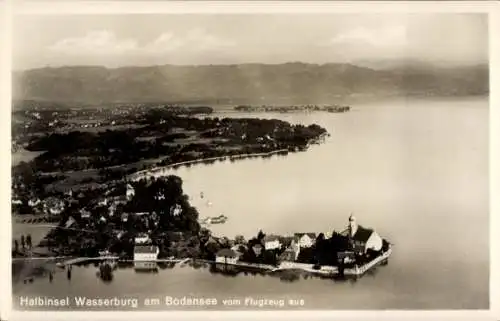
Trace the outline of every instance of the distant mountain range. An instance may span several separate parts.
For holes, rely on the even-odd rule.
[[[371,62],[371,66],[347,64],[308,64],[304,63],[262,64],[185,66],[168,65],[141,67],[124,67],[112,69],[95,66],[75,66],[33,69],[13,73],[13,96],[15,100],[29,100],[84,103],[141,102],[269,103],[326,103],[351,97],[405,96],[409,95],[452,96],[486,95],[489,91],[489,70],[487,64],[463,67],[441,67],[419,64],[384,65]]]

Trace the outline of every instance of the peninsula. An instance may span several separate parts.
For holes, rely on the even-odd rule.
[[[15,148],[30,151],[36,155],[33,160],[13,165],[13,189],[14,199],[25,207],[32,198],[45,198],[48,194],[70,190],[74,191],[96,185],[106,185],[115,180],[120,180],[133,173],[166,166],[190,166],[196,162],[212,163],[218,159],[227,159],[235,160],[248,157],[268,157],[276,153],[282,154],[306,150],[311,143],[318,143],[329,133],[319,125],[293,125],[284,121],[272,119],[204,117],[212,112],[211,107],[173,107],[168,105],[146,104],[134,107],[134,104],[112,106],[108,108],[49,108],[28,102],[25,107],[14,112],[13,141]]]

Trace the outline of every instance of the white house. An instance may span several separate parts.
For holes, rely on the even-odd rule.
[[[100,200],[99,198],[98,205],[99,206],[107,206],[108,203],[107,198],[101,198]]]
[[[75,224],[76,222],[76,220],[72,217],[74,216],[70,216],[65,223],[65,228],[69,228]]]
[[[142,245],[136,245],[134,248],[134,261],[154,261],[157,259],[159,252],[159,248],[156,246],[152,245],[148,246]]]
[[[281,243],[279,237],[275,235],[266,235],[264,238],[264,244],[265,250],[271,250],[278,249],[281,247]]]
[[[129,202],[132,198],[133,198],[135,194],[135,190],[132,186],[131,184],[127,184],[126,189],[126,197]]]
[[[110,207],[109,205],[108,212],[110,216],[114,216],[115,213],[117,208],[116,204],[112,204]]]
[[[179,204],[175,204],[177,205],[171,207],[170,211],[172,216],[177,216],[181,214],[182,214],[182,208]]]
[[[145,244],[149,242],[150,240],[149,236],[146,234],[139,234],[135,237],[134,242],[135,240],[135,244]]]
[[[292,244],[296,244],[301,248],[305,248],[312,247],[315,243],[316,238],[316,234],[314,233],[295,233],[294,236],[294,240],[293,238]]]
[[[81,218],[90,218],[91,214],[88,210],[82,209],[80,210]]]
[[[63,208],[62,208],[56,207],[58,208],[50,208],[49,210],[49,214],[55,216],[57,216],[61,214],[63,210]]]
[[[292,262],[296,261],[299,255],[300,251],[300,246],[297,244],[293,244],[293,243],[281,254],[280,259],[280,260],[284,261],[288,261]]]
[[[28,201],[28,205],[31,207],[33,207],[38,206],[41,202],[41,200],[37,198],[33,199],[31,199]]]
[[[237,263],[239,257],[236,251],[229,249],[225,248],[220,250],[216,253],[216,263],[232,264],[236,264],[236,261]]]
[[[369,249],[376,251],[380,251],[382,248],[383,242],[381,237],[374,230],[365,228],[357,224],[355,217],[351,215],[349,218],[349,223],[347,231],[349,239],[350,245],[353,251],[357,253],[365,253]]]

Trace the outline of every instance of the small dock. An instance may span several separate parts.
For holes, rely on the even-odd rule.
[[[134,259],[128,260],[121,259],[117,256],[101,256],[99,257],[80,257],[71,259],[66,261],[61,264],[64,266],[68,266],[91,261],[107,261],[105,260],[124,262],[144,262],[140,260],[132,260]],[[181,264],[189,262],[192,259],[188,258],[185,258],[187,259],[165,259],[145,260],[148,262],[156,262],[175,263],[179,263]]]

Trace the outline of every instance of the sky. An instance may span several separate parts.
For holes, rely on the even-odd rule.
[[[191,64],[200,65],[213,64],[301,62],[322,64],[340,62],[414,60],[445,64],[469,64],[486,63],[488,59],[488,20],[485,14],[420,13],[422,14],[272,14],[221,15],[207,14],[171,15],[166,14],[150,15],[18,15],[13,20],[13,68],[17,70],[50,66],[77,65],[101,65],[112,68],[123,66],[138,66],[162,64]]]

